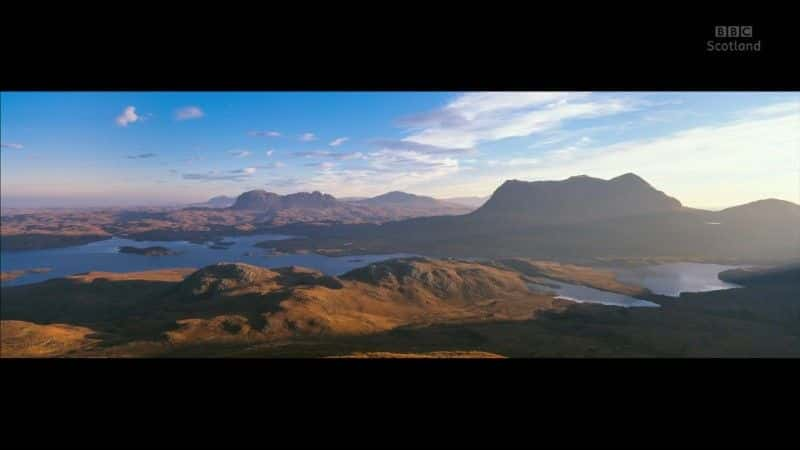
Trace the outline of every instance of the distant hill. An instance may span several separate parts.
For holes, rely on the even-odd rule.
[[[775,267],[761,268],[753,268],[733,269],[721,272],[718,276],[720,280],[746,286],[789,284],[800,286],[800,261],[795,263],[783,265]]]
[[[436,215],[443,215],[464,214],[470,212],[471,208],[426,196],[422,196],[398,191],[393,191],[378,196],[357,201],[355,203],[371,207],[382,208],[397,208],[411,211],[415,211],[417,216]]]
[[[190,207],[195,207],[218,208],[227,208],[233,205],[236,199],[236,198],[222,195],[214,197],[203,203],[199,203],[191,204]]]
[[[341,201],[330,195],[315,191],[310,193],[304,192],[282,195],[261,190],[253,190],[241,194],[230,209],[240,211],[255,211],[265,213],[274,224],[304,223],[311,222],[360,223],[378,223],[415,217],[467,213],[470,209],[455,205],[451,205],[432,198],[397,192],[393,192],[372,198],[352,201]]]
[[[262,190],[255,190],[242,193],[230,208],[240,210],[252,210],[275,211],[284,209],[299,208],[309,208],[316,209],[337,207],[340,203],[333,196],[316,191],[310,193],[304,192],[285,195],[280,195]]]
[[[775,219],[786,218],[791,218],[800,219],[800,205],[795,204],[787,201],[776,199],[766,199],[732,207],[719,211],[717,215],[720,220],[731,220],[757,222],[768,222]]]

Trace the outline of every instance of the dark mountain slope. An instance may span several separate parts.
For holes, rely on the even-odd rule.
[[[543,181],[527,182],[515,180],[507,181],[497,189],[488,201],[473,214],[477,216],[505,217],[530,223],[548,224],[577,223],[616,217],[639,215],[680,210],[681,205],[679,201],[655,189],[638,176],[630,173],[609,180],[605,180],[584,176],[577,176],[561,181]]]

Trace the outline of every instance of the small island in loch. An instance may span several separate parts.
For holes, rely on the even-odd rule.
[[[161,246],[141,247],[125,246],[119,247],[119,253],[135,254],[139,255],[150,256],[161,256],[174,255],[175,252],[167,248]]]

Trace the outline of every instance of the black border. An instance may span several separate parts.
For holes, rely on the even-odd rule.
[[[500,448],[511,446],[649,448],[720,447],[774,448],[791,445],[796,427],[793,407],[797,402],[797,360],[581,359],[460,360],[270,360],[266,359],[96,360],[5,360],[0,363],[3,372],[4,442],[20,442],[34,447],[71,445],[112,447],[208,446],[234,448],[258,446],[347,448],[416,447],[478,447]]]
[[[181,11],[133,9],[107,17],[28,16],[23,20],[9,20],[2,29],[4,71],[2,90],[438,90],[797,90],[800,86],[796,57],[798,39],[793,14],[774,11],[768,16],[727,7],[713,14],[670,10],[655,5],[617,11],[601,8],[578,17],[574,11],[514,10],[483,11],[461,6],[458,14],[409,4],[363,16],[336,4],[313,16],[307,11],[286,11],[277,6],[264,10],[215,11],[204,20]],[[763,41],[761,52],[727,53],[706,52],[705,41],[713,39],[715,25],[753,25],[755,39]]]

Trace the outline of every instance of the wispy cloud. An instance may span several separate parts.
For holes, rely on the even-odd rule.
[[[229,171],[229,173],[236,174],[242,174],[251,175],[255,173],[257,168],[253,167],[248,167],[246,168],[233,170]]]
[[[339,137],[330,142],[329,145],[333,147],[337,147],[341,145],[345,142],[349,140],[349,138],[347,137]]]
[[[593,98],[587,93],[565,92],[491,92],[462,94],[439,110],[404,118],[400,123],[413,131],[404,141],[446,148],[471,148],[481,143],[516,137],[523,137],[555,128],[566,120],[596,117],[615,114],[633,109],[635,105],[622,99],[607,97]]]
[[[792,102],[780,102],[761,107],[756,108],[746,112],[744,115],[749,115],[761,117],[790,114],[800,114],[800,101],[794,101]]]
[[[370,166],[375,170],[384,171],[395,171],[413,176],[422,175],[417,172],[427,172],[425,179],[436,178],[454,173],[459,170],[459,161],[455,158],[438,155],[433,155],[410,151],[405,151],[401,152],[386,150],[369,153],[368,158]]]
[[[205,181],[245,181],[251,178],[256,172],[256,168],[252,167],[245,168],[226,171],[220,171],[214,170],[203,173],[188,173],[182,174],[182,178],[186,180]]]
[[[253,153],[247,150],[241,150],[235,149],[237,150],[231,150],[227,153],[229,153],[235,157],[240,158],[244,158],[249,156]]]
[[[129,159],[143,159],[152,158],[157,156],[157,154],[153,153],[144,153],[136,155],[130,155],[126,157]]]
[[[364,158],[364,154],[360,152],[335,152],[323,150],[319,150],[315,151],[304,151],[294,152],[293,155],[297,157],[301,157],[310,158],[314,157],[321,158],[329,158],[339,160],[347,160],[362,159]]]
[[[17,143],[2,143],[0,146],[1,148],[5,148],[19,150],[23,149],[25,147],[21,144]]]
[[[302,180],[297,178],[291,177],[283,177],[281,178],[276,178],[270,179],[266,185],[270,189],[277,187],[280,188],[286,188],[295,191],[306,183]]]
[[[451,175],[460,170],[459,163],[455,158],[411,152],[402,152],[387,150],[367,154],[367,167],[341,167],[330,162],[314,163],[319,170],[302,184],[302,188],[334,192],[340,195],[354,195],[375,194],[389,190],[408,190],[421,183]]]
[[[541,158],[510,158],[512,159],[498,160],[491,160],[487,161],[487,165],[491,167],[501,166],[510,167],[515,167],[531,165],[536,165],[541,163]]]
[[[308,142],[314,141],[318,138],[313,134],[315,133],[308,132],[303,134],[299,137],[299,141]]]
[[[315,167],[323,169],[330,169],[336,166],[336,164],[332,162],[328,161],[323,161],[325,162],[312,162],[304,164],[304,166],[309,167]]]
[[[476,150],[471,147],[445,147],[434,145],[405,140],[396,140],[382,139],[373,141],[373,144],[386,150],[405,151],[411,151],[419,153],[430,154],[464,153],[474,152]]]
[[[266,155],[267,157],[271,157],[273,155],[274,151],[273,149],[270,149],[266,151]]]
[[[200,161],[202,161],[206,159],[204,156],[200,155],[194,155],[185,161],[187,165],[188,164],[191,165],[195,162]]]
[[[204,113],[199,107],[193,106],[187,106],[177,110],[175,113],[175,119],[180,121],[185,120],[198,119],[204,117]]]
[[[255,166],[256,168],[263,169],[272,169],[281,168],[285,167],[285,164],[279,161]]]
[[[136,114],[136,110],[134,106],[127,106],[123,111],[116,119],[116,123],[120,126],[125,127],[130,123],[134,123],[140,120],[140,116]]]
[[[249,131],[248,135],[256,137],[280,137],[281,133],[277,131]]]

